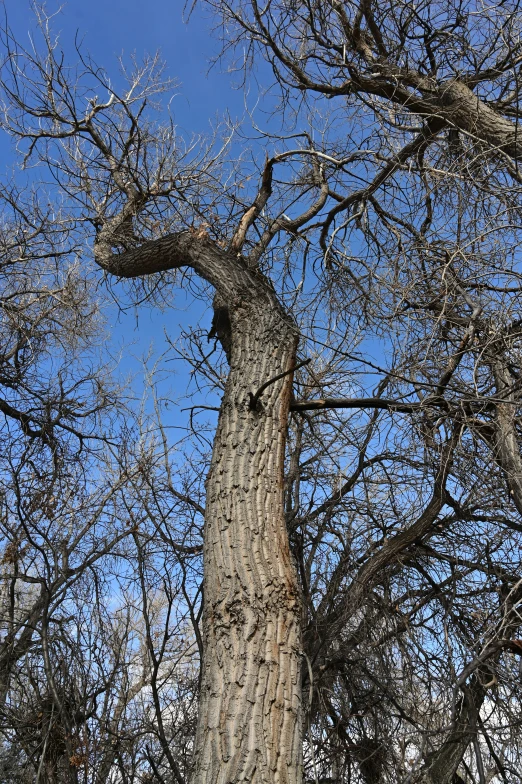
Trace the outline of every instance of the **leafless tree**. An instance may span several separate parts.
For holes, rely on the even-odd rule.
[[[521,391],[519,97],[522,15],[517,3],[289,1],[207,0],[224,34],[224,50],[245,73],[257,62],[280,106],[261,147],[243,160],[232,128],[209,142],[184,140],[147,107],[171,88],[154,57],[124,72],[125,83],[114,82],[81,51],[77,67],[67,67],[44,12],[38,11],[42,48],[25,51],[4,28],[3,127],[16,141],[22,159],[46,173],[48,214],[27,190],[6,190],[5,275],[8,331],[3,385],[15,391],[0,407],[6,419],[6,490],[5,617],[9,619],[5,684],[6,739],[16,737],[40,781],[219,782],[393,782],[429,784],[520,780],[520,536],[522,529]],[[194,379],[211,398],[192,405],[189,419],[200,454],[179,471],[160,420],[135,449],[118,429],[115,398],[75,365],[91,314],[83,288],[101,269],[116,296],[155,300],[179,285],[213,306],[209,335],[196,330],[171,349],[191,363]],[[33,329],[43,355],[63,356],[78,385],[42,383],[26,344]],[[33,281],[48,274],[60,290],[68,344],[60,346],[44,308],[54,289]],[[112,416],[114,433],[93,450],[104,416]],[[217,407],[217,429],[210,442],[200,423]],[[58,607],[74,607],[76,642]],[[105,482],[82,478],[103,458]],[[48,450],[47,475],[39,467],[30,450]],[[92,456],[74,474],[75,452],[82,446]],[[103,607],[116,580],[118,610]],[[64,519],[77,520],[63,545]]]

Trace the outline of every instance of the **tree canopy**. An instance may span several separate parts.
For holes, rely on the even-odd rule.
[[[0,779],[21,784],[186,782],[451,784],[520,781],[522,455],[521,176],[518,123],[522,12],[518,3],[309,0],[203,0],[223,45],[220,61],[246,89],[248,111],[240,124],[224,119],[207,139],[182,136],[168,112],[172,86],[157,55],[125,64],[114,78],[78,45],[73,61],[66,61],[44,8],[35,8],[38,35],[32,48],[23,48],[5,21],[2,31],[1,128],[15,142],[21,168],[1,188],[0,500],[1,504]],[[212,324],[172,338],[161,374],[173,358],[184,361],[193,383],[185,436],[175,439],[154,373],[149,375],[148,403],[139,405],[107,354],[106,300],[167,309],[179,288],[213,313]]]

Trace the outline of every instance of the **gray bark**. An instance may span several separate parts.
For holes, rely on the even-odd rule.
[[[494,364],[493,369],[497,390],[497,395],[506,401],[496,403],[495,432],[492,443],[497,462],[504,473],[510,496],[518,511],[522,516],[522,458],[520,453],[519,442],[515,426],[517,410],[517,401],[516,396],[512,390],[513,381],[503,363],[499,360]]]
[[[289,368],[294,364],[295,340],[292,328],[278,313],[255,301],[239,304],[231,313],[231,368],[221,410],[208,482],[204,559],[204,587],[205,605],[203,626],[204,658],[193,782],[299,782],[301,777],[300,632],[300,602],[289,550],[282,505],[284,447],[291,380],[289,375],[270,386],[260,402],[259,410],[250,411],[248,392],[255,392],[263,382]]]
[[[290,553],[283,508],[283,477],[285,442],[297,338],[293,324],[282,309],[267,279],[248,268],[238,256],[221,251],[202,233],[186,232],[149,243],[137,250],[114,257],[107,246],[98,246],[97,261],[107,270],[125,278],[187,265],[215,286],[222,322],[230,325],[230,335],[220,335],[229,357],[230,371],[221,407],[208,480],[205,522],[204,567],[203,660],[192,784],[231,784],[242,781],[251,784],[299,784],[302,779],[301,658],[301,604],[298,583]],[[254,407],[251,399],[265,382],[283,375],[267,387]],[[222,318],[224,309],[228,310],[228,320]]]

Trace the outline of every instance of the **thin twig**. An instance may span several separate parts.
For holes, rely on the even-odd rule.
[[[310,357],[289,369],[277,375],[270,379],[262,385],[255,394],[249,393],[249,408],[252,410],[256,410],[258,405],[259,400],[264,391],[271,385],[286,376],[292,373],[311,362]]]

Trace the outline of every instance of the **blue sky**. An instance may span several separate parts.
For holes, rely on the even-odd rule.
[[[232,90],[230,76],[215,68],[208,72],[210,58],[219,52],[219,42],[216,33],[212,33],[211,21],[198,3],[192,13],[187,24],[183,0],[82,0],[69,0],[63,3],[52,0],[46,4],[48,13],[61,8],[54,25],[65,46],[73,41],[76,33],[80,35],[85,49],[110,72],[117,67],[116,58],[121,54],[129,55],[134,52],[138,55],[160,51],[167,64],[169,74],[182,83],[173,107],[177,122],[184,130],[202,132],[208,129],[209,118],[228,108],[234,117],[243,114],[243,97],[241,91]],[[22,41],[27,41],[27,33],[32,23],[29,0],[4,0],[9,22]]]

